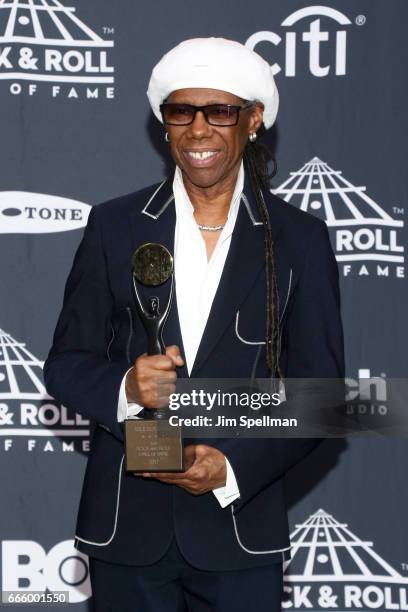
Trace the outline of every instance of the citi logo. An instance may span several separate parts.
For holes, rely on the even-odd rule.
[[[297,171],[291,172],[289,178],[272,191],[288,202],[324,220],[330,229],[334,244],[336,259],[342,266],[344,276],[355,274],[362,276],[376,275],[387,277],[392,273],[398,278],[404,278],[404,248],[402,241],[401,232],[404,226],[404,221],[393,217],[368,195],[366,186],[355,186],[344,177],[341,171],[335,170],[318,157],[314,157]],[[403,209],[394,206],[393,211],[395,215],[403,214]]]
[[[58,196],[20,191],[5,191],[0,193],[0,234],[29,234],[63,232],[82,228],[86,225],[91,206],[82,202]]]
[[[28,3],[23,3],[19,0],[0,3],[0,23],[6,23],[0,37],[0,80],[11,80],[10,92],[16,96],[27,90],[28,95],[35,94],[40,83],[55,83],[51,90],[53,98],[65,92],[66,97],[79,97],[78,89],[72,84],[91,84],[95,87],[86,87],[85,96],[91,99],[100,98],[100,93],[107,98],[114,98],[114,67],[110,64],[109,51],[115,45],[113,41],[104,39],[77,16],[75,7],[66,7],[58,0],[32,0]],[[29,81],[27,88],[23,88],[21,81]],[[100,91],[99,85],[105,85],[105,89]]]
[[[292,558],[284,563],[284,598],[282,609],[345,610],[377,609],[386,610],[408,610],[408,578],[403,576],[397,571],[373,549],[373,543],[360,538],[351,531],[346,523],[340,522],[321,508],[304,522],[296,525],[291,535]]]
[[[23,448],[28,451],[53,452],[57,450],[64,452],[72,452],[79,450],[84,453],[89,451],[89,421],[74,413],[56,402],[46,391],[43,380],[43,362],[38,359],[27,349],[26,344],[15,339],[11,335],[0,329],[0,444],[5,452],[19,451]]]
[[[282,71],[287,78],[296,76],[300,59],[308,49],[308,67],[310,74],[316,77],[325,77],[331,74],[342,76],[346,74],[347,51],[347,29],[352,23],[349,18],[339,11],[330,7],[318,5],[314,5],[297,10],[288,16],[281,24],[284,29],[283,35],[270,31],[258,31],[251,35],[245,43],[253,51],[258,44],[265,43],[271,44],[275,47],[284,45],[284,62],[283,66],[276,62],[271,66],[274,76]],[[325,57],[327,53],[326,48],[331,49],[333,59],[331,64],[322,64],[321,51],[323,46]],[[359,15],[355,22],[362,26],[365,22],[364,15]],[[307,19],[309,28],[298,31],[298,24],[302,25]]]

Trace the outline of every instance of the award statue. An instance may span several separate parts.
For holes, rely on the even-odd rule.
[[[148,340],[148,355],[165,354],[165,349],[162,336],[162,331],[171,307],[174,289],[173,257],[164,245],[153,243],[145,243],[136,250],[132,258],[133,274],[132,273],[134,295],[137,309],[147,334]],[[179,472],[184,470],[183,457],[183,448],[180,427],[169,424],[167,408],[145,409],[143,419],[125,419],[125,441],[126,471],[135,472]],[[138,283],[148,287],[155,287],[163,284],[170,281],[169,293],[166,306],[162,309],[158,296],[150,296],[144,304],[139,292]]]

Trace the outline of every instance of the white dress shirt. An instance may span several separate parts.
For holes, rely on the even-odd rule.
[[[244,183],[244,170],[241,164],[227,219],[209,261],[207,258],[206,245],[193,215],[194,210],[184,186],[181,170],[176,166],[173,184],[173,190],[175,201],[176,219],[174,248],[175,286],[180,327],[182,336],[187,370],[190,375],[207,321],[213,300],[218,287],[230,245],[231,239],[237,216]],[[231,465],[226,457],[226,485],[212,490],[221,506],[225,507],[239,497],[239,490]],[[125,374],[120,389],[118,407],[118,422],[128,417],[135,417],[144,408],[137,404],[128,404],[125,391]]]

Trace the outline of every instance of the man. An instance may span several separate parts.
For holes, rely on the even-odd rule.
[[[66,287],[63,307],[44,371],[48,391],[61,402],[96,421],[78,517],[76,546],[89,556],[95,611],[202,611],[279,611],[282,592],[282,562],[291,555],[283,487],[285,472],[315,447],[315,439],[210,439],[202,444],[186,444],[187,471],[175,474],[165,473],[136,476],[124,472],[123,419],[132,414],[141,418],[163,400],[158,381],[167,380],[170,393],[178,377],[205,378],[262,378],[280,375],[290,378],[344,377],[344,366],[337,269],[325,223],[284,203],[267,190],[265,158],[257,137],[274,123],[278,106],[278,95],[270,67],[261,57],[238,43],[218,38],[186,40],[165,55],[152,72],[148,95],[154,114],[163,122],[176,170],[166,181],[93,208]],[[149,241],[164,244],[175,256],[176,298],[163,331],[166,355],[146,356],[146,333],[133,302],[131,284],[131,257],[137,246]]]

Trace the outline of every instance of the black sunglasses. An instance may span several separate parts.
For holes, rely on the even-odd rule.
[[[164,124],[169,125],[185,126],[193,123],[197,112],[199,111],[203,113],[206,120],[210,125],[224,127],[237,125],[239,118],[239,114],[240,110],[248,109],[254,105],[254,102],[248,102],[243,105],[219,104],[211,104],[203,106],[196,106],[188,104],[170,103],[164,103],[160,105],[160,110],[162,114]]]

